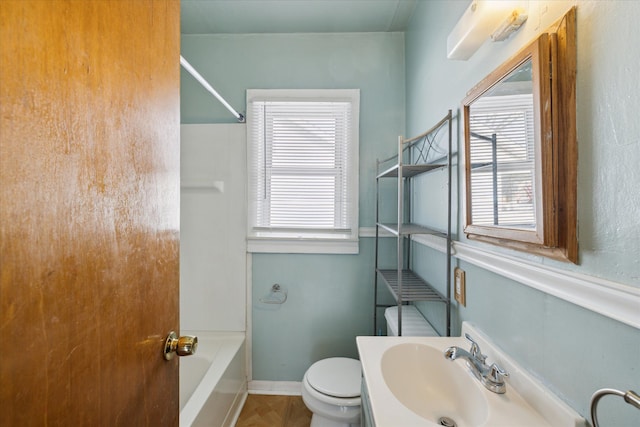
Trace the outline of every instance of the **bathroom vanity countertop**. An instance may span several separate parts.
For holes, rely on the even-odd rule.
[[[486,408],[479,410],[487,415],[479,415],[485,422],[479,425],[490,426],[507,426],[532,427],[551,426],[586,427],[586,420],[532,377],[491,342],[483,333],[468,322],[463,322],[462,335],[468,333],[479,345],[483,354],[487,355],[487,364],[496,363],[506,370],[510,375],[506,377],[507,389],[506,394],[498,394],[488,391],[472,376],[463,360],[451,361],[445,359],[444,350],[451,346],[457,346],[467,350],[470,345],[464,337],[383,337],[361,336],[356,338],[372,415],[374,419],[376,427],[403,427],[438,426],[437,418],[430,420],[418,414],[402,403],[386,383],[383,372],[383,356],[390,348],[403,344],[427,345],[442,352],[442,364],[456,363],[477,385],[468,391],[475,394]],[[458,402],[448,402],[454,413],[450,415],[455,419],[455,408],[465,404],[465,396],[461,396]],[[458,427],[468,427],[470,423],[461,416],[456,420]],[[418,386],[407,384],[407,387],[429,390],[430,385],[426,384]],[[425,376],[416,373],[416,381]],[[450,367],[443,364],[440,369]],[[441,363],[435,359],[434,364]]]

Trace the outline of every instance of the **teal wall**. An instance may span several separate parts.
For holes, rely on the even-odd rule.
[[[639,35],[634,18],[640,14],[640,2],[614,1],[578,1],[578,76],[577,85],[579,157],[578,190],[580,263],[576,265],[555,262],[467,240],[461,230],[464,222],[461,211],[458,215],[457,236],[464,243],[557,268],[606,279],[634,287],[640,287],[640,242],[638,229],[640,214],[640,148],[639,143],[640,129],[637,75],[640,70]],[[474,323],[550,388],[588,419],[590,397],[598,388],[640,389],[640,330],[636,329],[485,270],[468,262],[456,261],[467,273],[467,307],[453,307],[454,334],[459,333],[460,322],[467,320]],[[466,1],[420,1],[405,37],[407,110],[406,115],[408,134],[416,134],[443,115],[449,108],[459,112],[461,102],[469,89],[534,37],[532,27],[542,20],[534,11],[520,33],[502,43],[487,43],[468,61],[446,60],[446,38],[470,2]],[[640,425],[640,412],[615,397],[602,400],[599,411],[601,424],[611,426]],[[414,245],[414,264],[420,274],[428,278],[441,273],[441,254],[421,245]],[[419,206],[443,195],[436,178],[424,180],[417,192]],[[420,307],[437,326],[442,312],[439,307],[421,303]],[[458,123],[453,144],[462,144],[462,125]],[[577,2],[557,1],[548,9],[568,7]],[[462,203],[458,183],[454,182],[460,207]],[[427,224],[432,220],[424,215],[416,220]],[[531,8],[551,2],[528,2]]]
[[[393,154],[398,136],[404,130],[404,33],[352,33],[347,34],[182,35],[181,53],[238,111],[245,111],[245,89],[280,89],[357,88],[361,90],[360,111],[360,227],[373,227],[375,215],[374,193],[375,159]],[[252,355],[254,380],[300,381],[306,369],[315,361],[328,356],[357,356],[355,336],[372,334],[373,292],[373,238],[361,238],[359,255],[320,255],[252,254]],[[235,122],[234,118],[192,78],[183,71],[181,82],[181,110],[183,123]],[[265,297],[274,282],[288,290],[288,301],[280,306],[261,304],[258,299]]]
[[[470,1],[419,1],[407,34],[182,35],[182,53],[234,107],[244,112],[246,88],[361,88],[360,185],[360,227],[374,226],[374,160],[394,154],[397,134],[418,134],[452,108],[457,113],[467,90],[534,37],[525,29],[544,19],[532,16],[524,29],[506,42],[485,45],[468,62],[446,60],[446,38]],[[578,188],[580,263],[572,265],[541,259],[466,240],[461,230],[463,219],[458,211],[460,172],[453,183],[456,195],[457,238],[462,242],[553,267],[640,287],[640,237],[638,233],[640,173],[640,126],[637,75],[640,70],[640,34],[635,28],[635,17],[640,16],[640,2],[612,1],[579,1],[578,6],[578,113],[579,165]],[[465,319],[475,323],[551,389],[587,418],[590,395],[599,388],[640,389],[640,331],[631,327],[490,272],[467,262],[455,261],[467,274],[467,307],[454,307],[454,334]],[[359,255],[252,255],[252,352],[254,380],[300,381],[307,366],[326,356],[356,356],[355,335],[371,333],[373,262],[373,240],[363,237]],[[183,71],[181,105],[182,123],[230,123],[236,120]],[[609,426],[640,425],[639,412],[613,398],[602,400],[599,418]],[[443,177],[437,174],[420,182],[415,203],[422,222],[434,221],[429,202],[443,197]],[[413,255],[418,273],[442,283],[444,257],[430,248],[415,244]],[[287,289],[289,300],[282,306],[267,306],[258,302],[275,282]],[[436,328],[443,332],[441,305],[421,305]],[[549,10],[576,2],[529,2],[530,7],[553,3]],[[391,242],[385,242],[382,258],[393,259]],[[455,124],[454,143],[461,141],[461,124]],[[443,211],[437,210],[435,223],[442,225]]]

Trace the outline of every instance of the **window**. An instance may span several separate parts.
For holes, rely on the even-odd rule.
[[[358,146],[359,90],[248,90],[247,95],[249,212],[248,249],[252,252],[326,253],[358,253]]]

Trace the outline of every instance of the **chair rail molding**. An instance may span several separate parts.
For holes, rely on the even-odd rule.
[[[538,290],[638,329],[640,329],[640,288],[635,287],[592,276],[542,265],[491,251],[458,241],[453,241],[453,253],[454,257]],[[412,237],[413,241],[444,253],[446,246],[446,240],[437,236],[425,235]]]

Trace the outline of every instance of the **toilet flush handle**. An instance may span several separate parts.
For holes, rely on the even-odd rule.
[[[171,360],[176,354],[179,356],[187,356],[195,354],[198,343],[198,338],[195,336],[184,336],[178,337],[175,331],[171,331],[167,337],[164,348],[164,358],[167,360]]]

